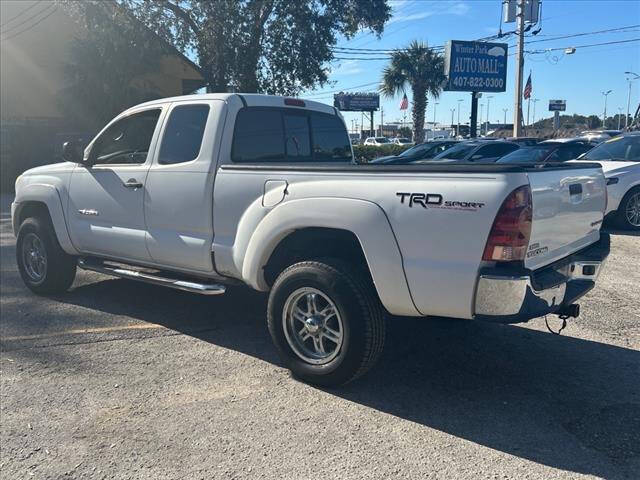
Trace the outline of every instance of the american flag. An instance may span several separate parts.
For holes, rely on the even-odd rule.
[[[400,104],[400,110],[406,110],[408,107],[408,99],[405,93]]]
[[[523,95],[524,99],[529,99],[531,95],[532,91],[531,73],[530,73],[524,89],[524,93]]]

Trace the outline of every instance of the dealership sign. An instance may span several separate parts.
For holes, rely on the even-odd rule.
[[[549,100],[549,111],[566,111],[566,100]]]
[[[447,79],[443,90],[452,91],[493,92],[504,92],[506,88],[507,58],[508,45],[503,43],[495,43],[451,40],[447,42],[445,49],[445,75]]]
[[[334,106],[341,111],[378,111],[380,102],[379,94],[375,93],[347,93],[341,92],[334,95]]]

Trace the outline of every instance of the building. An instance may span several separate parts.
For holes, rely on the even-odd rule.
[[[60,91],[67,86],[65,70],[71,45],[75,38],[83,38],[87,33],[58,2],[30,0],[1,0],[0,5],[0,17],[2,21],[0,36],[0,158],[2,169],[2,191],[12,189],[17,174],[32,166],[55,161],[63,140],[71,138],[85,138],[93,136],[96,132],[81,125],[73,125],[61,112],[57,98]],[[166,54],[162,59],[160,69],[144,81],[152,83],[160,96],[171,96],[191,93],[202,87],[205,82],[198,66],[172,47],[166,44]],[[114,3],[110,3],[110,8],[119,8]]]

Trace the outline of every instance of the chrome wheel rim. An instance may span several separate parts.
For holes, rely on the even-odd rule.
[[[628,222],[632,225],[636,227],[640,226],[640,192],[632,195],[627,203],[626,208],[626,217]]]
[[[25,237],[23,242],[22,251],[24,269],[31,280],[36,283],[41,282],[46,275],[47,269],[47,260],[46,251],[43,243],[39,237],[34,233],[28,233]]]
[[[306,362],[316,365],[326,364],[335,358],[340,352],[344,339],[344,326],[339,312],[332,300],[324,293],[314,288],[304,287],[291,292],[284,305],[282,322],[287,342],[297,356]]]

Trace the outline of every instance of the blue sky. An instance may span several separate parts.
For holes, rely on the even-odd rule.
[[[618,106],[626,113],[628,85],[624,71],[633,71],[640,74],[640,42],[578,49],[573,55],[564,55],[562,50],[525,56],[525,81],[530,69],[532,70],[533,98],[537,98],[536,119],[549,116],[548,99],[567,99],[567,113],[593,114],[602,115],[604,103],[601,91],[612,90],[607,103],[607,115],[618,113]],[[499,27],[501,0],[392,0],[393,15],[380,39],[370,33],[362,33],[349,40],[341,39],[337,47],[379,49],[402,48],[415,38],[431,45],[442,45],[448,40],[471,40],[496,34]],[[640,38],[640,26],[623,32],[607,33],[540,42],[546,38],[640,24],[640,0],[544,0],[542,8],[542,30],[537,36],[526,39],[537,43],[525,45],[525,50],[576,46],[636,38]],[[332,105],[335,90],[376,91],[376,85],[353,89],[349,87],[379,82],[386,60],[336,60],[331,65],[330,85],[300,95]],[[506,92],[494,94],[490,102],[490,120],[503,122],[504,114],[503,109],[507,107],[507,122],[513,120],[514,89],[514,56],[509,56]],[[443,92],[437,101],[436,116],[438,122],[451,123],[451,111],[461,98],[461,123],[467,122],[470,111],[470,92]],[[400,98],[388,99],[381,98],[385,122],[401,120]],[[632,113],[640,100],[640,80],[633,83],[631,99]],[[348,128],[352,126],[351,119],[360,124],[360,113],[344,113]],[[426,119],[433,121],[433,100],[429,100]],[[486,117],[486,92],[479,102],[483,106],[483,121]],[[514,31],[515,23],[503,24],[503,31]],[[502,40],[514,45],[515,39],[513,35]],[[375,118],[378,125],[380,117],[377,111]],[[364,57],[355,53],[352,57]],[[407,110],[407,122],[411,113]]]

